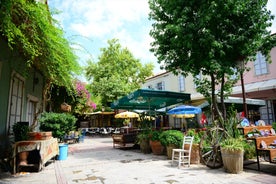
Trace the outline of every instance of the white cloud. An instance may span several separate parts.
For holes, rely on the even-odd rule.
[[[147,0],[92,0],[78,0],[80,1],[72,0],[68,0],[64,1],[60,1],[59,6],[56,6],[64,11],[62,17],[60,17],[60,20],[65,20],[65,18],[69,18],[70,20],[68,27],[82,35],[86,36],[99,37],[103,37],[111,34],[119,30],[123,27],[125,23],[139,21],[148,15],[149,10]]]
[[[269,30],[272,32],[270,33],[276,33],[276,1],[274,0],[268,0],[267,7],[272,13],[275,17],[274,16],[274,20],[272,22],[272,26]]]
[[[104,47],[107,45],[107,41],[113,38],[117,38],[123,47],[127,47],[134,56],[136,58],[140,59],[143,63],[153,61],[156,65],[155,72],[159,71],[159,67],[153,54],[149,51],[151,42],[154,40],[148,35],[151,28],[148,19],[149,8],[148,5],[148,0],[69,0],[48,0],[50,6],[62,11],[62,13],[56,17],[61,23],[68,37],[75,35],[81,35],[92,40],[89,51],[92,53],[94,59],[98,57],[100,47]],[[276,14],[276,0],[268,0],[268,9],[272,11],[272,14]],[[274,18],[273,25],[270,29],[272,33],[276,33],[276,21]],[[79,44],[85,44],[81,40]],[[83,59],[88,57],[80,56]]]
[[[107,40],[114,38],[117,38],[122,46],[128,48],[133,53],[136,58],[141,59],[142,62],[157,61],[153,54],[149,51],[150,47],[150,39],[149,33],[150,27],[148,21],[148,12],[149,14],[148,0],[78,0],[80,1],[72,0],[60,1],[62,0],[50,0],[49,4],[58,9],[62,10],[62,13],[57,18],[62,24],[66,32],[75,35],[80,35],[91,38],[96,45],[95,40],[99,40],[102,42],[97,44],[100,45],[107,44]]]

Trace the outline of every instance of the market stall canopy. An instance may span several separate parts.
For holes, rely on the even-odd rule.
[[[126,109],[128,110],[132,109],[149,110],[155,110],[170,106],[176,104],[185,102],[190,100],[190,94],[167,91],[154,90],[150,89],[139,89],[119,99],[111,104],[111,108],[114,109]]]

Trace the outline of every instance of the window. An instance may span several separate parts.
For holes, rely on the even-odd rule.
[[[152,89],[153,88],[151,84],[150,86],[149,84],[148,89]]]
[[[184,92],[185,90],[185,79],[183,75],[180,75],[178,78],[179,86],[179,90],[180,92]]]
[[[165,90],[165,86],[164,81],[157,83],[157,88],[156,86],[157,90]]]
[[[260,53],[262,52],[257,52],[256,59],[254,65],[255,69],[255,73],[256,75],[260,75],[267,74],[268,73],[267,64],[266,59],[265,61],[265,56]]]
[[[14,75],[12,78],[12,81],[10,95],[9,114],[8,129],[8,133],[11,134],[12,132],[12,126],[17,122],[21,121],[22,115],[23,96],[24,82],[22,78],[18,75]]]
[[[34,97],[35,96],[28,95],[27,110],[27,118],[28,122],[30,122],[32,124],[35,117],[36,110],[37,108],[38,98]]]
[[[231,70],[232,70],[234,74],[230,76],[231,81],[232,80],[235,80],[239,78],[239,77],[238,73],[239,75],[237,68],[231,68]]]
[[[197,74],[194,80],[194,81],[197,80],[201,81],[202,80],[202,76],[200,72],[198,75]],[[197,83],[194,83],[194,88],[195,88],[199,87],[195,84]]]

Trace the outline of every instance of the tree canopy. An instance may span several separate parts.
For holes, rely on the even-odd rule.
[[[98,62],[89,61],[86,69],[86,75],[89,81],[91,81],[91,91],[93,91],[93,95],[100,96],[102,100],[102,105],[107,106],[119,97],[123,96],[135,90],[140,88],[141,83],[145,82],[146,77],[152,76],[153,65],[152,63],[142,64],[139,59],[134,58],[131,52],[126,48],[122,48],[117,39],[113,39],[108,41],[108,48],[101,48],[101,54]]]
[[[47,84],[54,84],[67,87],[72,89],[72,78],[81,71],[77,61],[77,58],[72,49],[69,42],[64,37],[63,30],[58,27],[58,22],[54,19],[52,17],[47,5],[33,0],[1,0],[0,5],[0,33],[7,41],[10,48],[19,51],[24,59],[28,67],[34,67],[41,71],[47,80]]]
[[[222,98],[226,86],[230,88],[231,84],[225,86],[225,83],[229,79],[225,78],[234,74],[234,69],[238,67],[242,61],[248,61],[253,59],[258,50],[267,55],[270,51],[272,46],[271,42],[273,38],[267,28],[271,26],[271,20],[274,18],[266,8],[267,0],[233,0],[219,1],[215,0],[205,1],[200,0],[178,1],[156,0],[149,0],[150,10],[150,19],[154,21],[150,34],[154,39],[151,50],[158,59],[159,63],[164,62],[165,69],[178,73],[186,74],[191,73],[195,76],[200,73],[209,77],[209,81],[205,79],[203,85],[208,86],[212,97],[212,104],[216,104],[215,95],[215,87],[219,85]]]

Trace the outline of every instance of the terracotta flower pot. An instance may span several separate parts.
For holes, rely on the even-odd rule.
[[[140,140],[140,149],[143,153],[147,154],[151,152],[150,143],[149,145],[149,140],[145,139],[141,139],[143,140]]]
[[[153,153],[153,154],[158,155],[162,155],[164,152],[164,147],[161,143],[160,141],[151,141],[150,139],[150,143],[151,149]]]
[[[19,153],[18,152],[19,160],[19,164],[17,165],[27,165],[28,163],[27,159],[29,154],[29,152],[28,151],[24,151]]]
[[[177,146],[172,144],[171,144],[167,146],[166,147],[168,159],[172,159],[172,150],[177,148]]]

